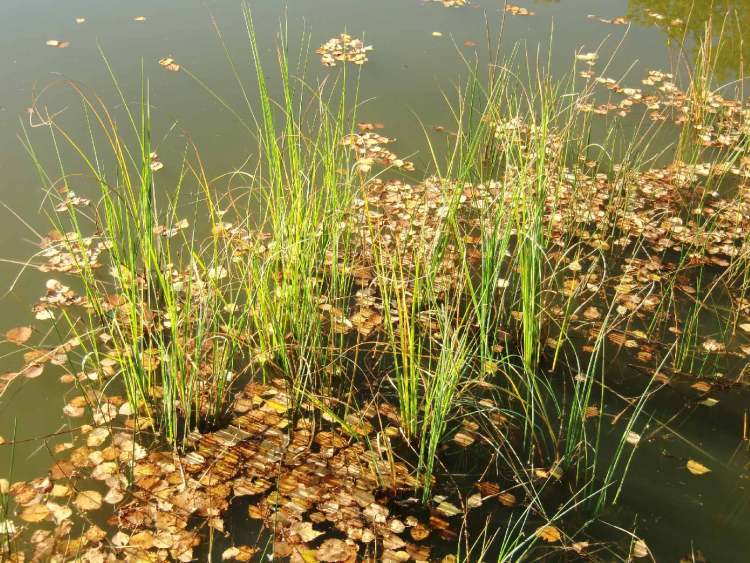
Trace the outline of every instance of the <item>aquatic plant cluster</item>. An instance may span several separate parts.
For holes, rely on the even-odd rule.
[[[319,48],[325,66],[339,65],[339,80],[317,89],[300,86],[288,65],[284,35],[279,48],[280,100],[270,98],[250,13],[245,9],[259,102],[247,106],[261,156],[254,169],[231,174],[244,185],[218,195],[194,146],[188,146],[176,186],[164,186],[159,175],[165,164],[152,149],[149,92],[143,88],[139,113],[123,100],[128,141],[121,125],[97,97],[81,94],[92,143],[74,140],[52,119],[46,120],[52,141],[73,150],[96,185],[78,187],[70,173],[49,171],[27,131],[23,139],[48,194],[53,230],[40,241],[35,266],[54,275],[32,313],[41,322],[53,322],[59,341],[31,344],[36,329],[12,328],[5,338],[24,348],[24,365],[1,383],[4,391],[16,377],[39,377],[49,364],[64,366],[72,392],[63,412],[81,423],[67,441],[55,445],[49,475],[29,481],[3,482],[3,556],[10,561],[188,561],[210,557],[244,562],[270,556],[293,561],[508,561],[558,556],[648,558],[648,543],[633,532],[605,544],[589,530],[619,497],[648,425],[647,399],[675,380],[689,378],[697,399],[711,407],[714,387],[741,384],[750,345],[750,302],[747,298],[750,247],[750,104],[713,90],[712,65],[716,45],[707,37],[686,88],[674,74],[653,70],[634,88],[597,74],[597,54],[579,54],[578,65],[564,81],[540,75],[521,85],[512,69],[519,61],[494,61],[486,78],[476,65],[456,94],[451,130],[427,136],[432,162],[424,168],[392,151],[398,143],[355,117],[360,94],[346,65],[367,62],[365,44],[344,34]],[[606,409],[618,396],[606,374],[612,361],[631,362],[645,374],[637,396],[619,397],[617,413]],[[181,195],[195,187],[200,199],[187,220]],[[257,523],[257,543],[234,541],[250,520]],[[684,470],[697,477],[712,471],[702,460],[689,459]],[[621,119],[643,115],[626,138]],[[676,140],[667,151],[654,140],[666,132]],[[603,435],[614,433],[614,448],[602,454]],[[191,72],[171,59],[161,60],[167,70]],[[101,136],[106,146],[88,149]]]

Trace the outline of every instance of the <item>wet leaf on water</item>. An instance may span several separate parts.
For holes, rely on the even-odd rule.
[[[24,508],[19,516],[24,522],[40,522],[45,519],[50,515],[50,510],[45,504],[37,503]]]
[[[337,562],[348,561],[352,556],[354,547],[339,539],[331,538],[324,541],[322,545],[318,549],[316,553],[316,557],[318,561],[327,562]]]
[[[598,406],[597,405],[594,405],[587,407],[585,413],[585,418],[592,418],[597,417],[600,415],[600,411]]]
[[[180,65],[176,63],[173,59],[169,57],[159,59],[159,64],[167,70],[169,71],[176,72],[180,70]],[[154,164],[152,161],[152,170]]]
[[[116,547],[123,547],[127,545],[129,540],[129,536],[121,530],[116,532],[112,538],[112,544]]]
[[[418,522],[410,528],[410,534],[412,538],[416,541],[421,541],[425,539],[429,536],[430,532],[429,528],[420,522]]]
[[[98,491],[90,490],[86,490],[78,493],[73,503],[78,509],[83,511],[96,510],[100,508],[102,504],[102,496]]]
[[[505,4],[505,8],[504,8],[506,12],[512,15],[523,16],[534,16],[536,12],[534,12],[522,7],[510,4]]]
[[[92,543],[98,543],[105,539],[107,535],[103,529],[96,525],[92,525],[92,526],[88,528],[84,534],[85,539]]]
[[[134,547],[146,550],[150,549],[153,546],[154,538],[153,534],[149,531],[143,530],[132,535],[129,539],[128,546]]]
[[[483,503],[482,499],[482,495],[477,493],[472,495],[468,497],[467,502],[467,507],[471,509],[480,507]]]
[[[44,370],[44,365],[37,363],[27,365],[20,374],[29,379],[33,379],[41,376]]]
[[[17,345],[21,345],[28,341],[31,336],[33,332],[31,327],[27,326],[19,326],[6,331],[5,336],[7,340]]]
[[[106,440],[110,433],[109,429],[105,427],[96,428],[89,433],[87,437],[87,445],[90,447],[98,447],[102,445]]]
[[[50,490],[50,495],[54,497],[65,497],[71,494],[71,487],[65,484],[59,483],[55,483],[51,491]]]
[[[640,442],[641,438],[641,436],[635,432],[629,431],[627,434],[625,439],[627,443],[635,446],[636,445]]]
[[[586,53],[580,53],[576,55],[576,59],[584,62],[588,64],[593,64],[599,57],[598,53],[592,52]]]
[[[310,542],[314,540],[318,537],[324,533],[313,529],[312,523],[308,522],[298,522],[293,525],[291,529],[295,533],[301,538],[303,542]]]
[[[686,466],[689,472],[694,475],[703,475],[712,471],[709,468],[697,461],[691,459],[687,462]]]
[[[499,494],[497,498],[500,503],[506,507],[512,507],[516,505],[517,501],[516,497],[511,493],[506,491]]]
[[[72,511],[69,506],[65,505],[59,505],[52,502],[48,502],[47,505],[54,519],[58,524],[66,520],[72,516]]]
[[[46,519],[51,514],[49,509],[45,504],[37,503],[26,507],[22,511],[19,516],[23,521],[31,523],[40,522]]]
[[[711,397],[708,397],[698,403],[699,404],[708,407],[712,407],[719,403],[719,400],[716,399]]]
[[[471,446],[475,442],[475,438],[473,434],[469,432],[463,431],[459,431],[454,435],[453,439],[458,445],[462,447],[466,447]]]
[[[690,387],[702,393],[706,393],[710,391],[712,387],[711,386],[710,384],[706,382],[701,381],[694,383],[694,384]]]
[[[463,511],[451,503],[446,501],[441,501],[436,508],[437,511],[446,516],[450,517],[458,515],[463,513]]]
[[[585,553],[588,550],[590,543],[585,541],[582,541],[578,542],[574,542],[571,546],[571,547],[576,553],[581,554]]]
[[[707,338],[702,344],[703,348],[710,353],[717,353],[725,351],[725,345],[712,338]]]
[[[560,541],[562,536],[560,530],[556,527],[552,525],[547,525],[537,529],[536,534],[539,538],[546,542],[550,543],[554,543]]]
[[[103,501],[107,503],[112,505],[117,504],[124,499],[124,494],[121,489],[114,487],[108,490],[106,494],[103,498]]]
[[[253,556],[259,549],[244,545],[242,546],[234,546],[227,549],[222,553],[222,560],[233,560],[242,562],[246,562],[251,560]]]

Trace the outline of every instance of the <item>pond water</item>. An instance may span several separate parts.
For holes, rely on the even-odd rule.
[[[40,206],[43,196],[34,168],[18,137],[24,125],[32,140],[47,134],[26,111],[41,91],[40,105],[59,118],[73,135],[85,135],[80,104],[63,82],[75,81],[116,109],[119,102],[103,57],[116,75],[127,99],[138,100],[142,73],[148,80],[156,147],[165,165],[163,180],[177,179],[175,166],[188,140],[196,145],[211,177],[242,166],[252,156],[253,144],[238,120],[184,72],[169,72],[158,65],[159,58],[171,57],[232,105],[242,104],[241,94],[225,57],[222,39],[250,83],[247,35],[238,0],[204,0],[107,2],[80,0],[4,0],[0,6],[0,155],[0,244],[3,327],[29,324],[31,306],[43,292],[45,275],[22,266],[35,249],[36,232],[50,230]],[[444,98],[466,74],[465,57],[487,63],[487,29],[493,43],[500,38],[505,52],[520,44],[530,59],[549,59],[553,75],[569,73],[576,53],[600,50],[600,61],[611,59],[606,75],[638,84],[648,69],[670,70],[680,53],[677,40],[684,34],[686,51],[697,49],[695,39],[712,17],[716,29],[727,12],[740,21],[740,30],[750,29],[750,8],[743,0],[551,0],[522,3],[534,16],[505,15],[500,1],[474,0],[467,6],[446,9],[441,3],[416,0],[256,0],[250,3],[263,56],[273,62],[279,25],[286,20],[292,53],[304,48],[311,84],[333,74],[320,66],[314,50],[328,39],[345,31],[374,47],[359,79],[362,121],[384,122],[388,135],[397,138],[398,154],[409,155],[420,171],[430,166],[424,128],[435,138],[434,126],[449,126],[449,109]],[[605,515],[601,534],[607,536],[608,524],[633,530],[646,539],[656,561],[674,561],[702,553],[708,561],[739,562],[750,561],[750,455],[742,434],[750,393],[736,388],[711,395],[720,402],[711,407],[698,404],[689,379],[658,393],[646,408],[651,423],[634,460],[619,503]],[[13,382],[0,399],[0,434],[7,442],[14,438],[12,480],[27,479],[43,474],[49,466],[51,445],[66,438],[70,422],[61,414],[70,387],[59,382],[54,367],[38,378]],[[743,55],[750,55],[750,43],[733,35],[718,63],[720,79],[729,83],[740,73]],[[623,393],[642,388],[643,373],[629,368],[627,360],[615,358],[609,372]],[[22,361],[15,346],[3,344],[0,371],[17,371]],[[685,471],[685,459],[698,458],[713,468],[709,478],[696,478]],[[11,471],[11,447],[0,448],[0,475]],[[630,18],[632,25],[612,25],[600,19]],[[47,46],[47,40],[70,42],[66,49]],[[613,403],[602,407],[616,413],[620,407]],[[38,331],[52,330],[37,322]]]

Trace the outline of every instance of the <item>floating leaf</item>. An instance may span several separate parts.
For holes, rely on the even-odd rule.
[[[52,47],[63,49],[68,47],[71,44],[67,41],[62,41],[54,39],[51,39],[46,41],[46,45]]]
[[[645,540],[639,539],[633,543],[631,550],[631,556],[634,558],[644,558],[648,556],[650,552]]]
[[[36,522],[40,522],[46,519],[50,514],[49,508],[45,504],[38,503],[25,507],[20,514],[20,517],[23,521],[31,523]]]
[[[312,523],[308,522],[298,522],[292,526],[292,531],[298,535],[302,540],[304,542],[310,542],[314,540],[319,536],[324,533],[313,529]]]
[[[641,438],[641,436],[635,432],[629,431],[626,436],[626,441],[627,443],[632,445],[636,445],[640,442]]]
[[[175,62],[173,58],[167,57],[159,60],[159,64],[167,70],[169,71],[176,72],[180,70],[180,65]],[[153,161],[152,166],[153,168]]]
[[[520,16],[532,16],[536,13],[525,8],[510,4],[505,4],[505,11],[510,14]]]
[[[451,503],[446,501],[441,501],[436,508],[437,511],[446,516],[450,517],[458,515],[463,513],[463,511]]]
[[[85,490],[87,491],[82,491],[78,494],[73,502],[78,509],[83,511],[96,510],[100,508],[102,504],[102,496],[99,492],[92,490]]]
[[[694,460],[690,459],[686,465],[688,471],[694,475],[703,475],[707,473],[711,472],[711,469],[700,463]]]
[[[20,345],[24,344],[32,335],[32,331],[31,327],[25,326],[20,326],[8,330],[5,334],[6,339],[11,342],[15,344]]]
[[[548,543],[552,543],[560,541],[562,536],[560,530],[556,527],[552,525],[546,525],[537,529],[536,534],[539,538]]]
[[[352,551],[352,546],[339,539],[332,538],[324,541],[322,545],[318,549],[316,553],[316,557],[318,561],[327,562],[337,562],[346,561],[351,557]]]
[[[44,370],[44,366],[39,363],[34,363],[25,367],[21,373],[25,377],[29,379],[33,379],[41,376]]]

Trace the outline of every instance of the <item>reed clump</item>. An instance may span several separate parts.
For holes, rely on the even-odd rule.
[[[464,561],[490,552],[499,560],[520,560],[541,542],[574,544],[563,523],[583,512],[581,530],[618,497],[648,416],[647,399],[676,374],[708,375],[731,354],[747,354],[736,334],[747,310],[750,107],[711,88],[711,41],[704,44],[699,74],[684,90],[671,75],[650,72],[648,95],[604,78],[580,78],[578,69],[555,81],[538,68],[522,82],[515,57],[494,61],[486,77],[471,63],[468,82],[456,92],[451,108],[456,132],[443,147],[428,138],[430,159],[420,180],[405,173],[419,166],[385,148],[391,140],[356,120],[359,82],[344,69],[332,84],[312,88],[303,81],[303,68],[290,69],[285,35],[278,48],[280,99],[271,98],[249,10],[245,10],[255,83],[254,103],[238,72],[238,83],[248,103],[243,121],[254,136],[260,157],[252,167],[210,180],[195,147],[187,145],[175,185],[163,186],[158,156],[154,152],[148,88],[145,80],[137,113],[123,98],[124,125],[95,97],[78,88],[91,139],[75,140],[50,117],[47,130],[59,161],[53,173],[27,131],[23,138],[53,207],[48,214],[55,230],[40,243],[39,268],[64,274],[70,281],[51,283],[36,316],[55,319],[83,397],[103,424],[124,415],[133,429],[163,433],[165,446],[197,467],[217,451],[205,441],[236,415],[262,403],[265,428],[276,427],[304,452],[302,436],[341,454],[348,464],[372,462],[379,487],[392,490],[416,489],[427,506],[450,472],[448,457],[470,452],[494,477],[476,482],[461,509],[443,500],[433,507],[442,522],[497,497],[506,508],[516,507],[503,531],[457,542]],[[611,386],[606,372],[617,354],[647,371],[641,391],[611,423],[603,411]],[[84,166],[83,176],[71,173],[61,154],[71,152]],[[259,515],[269,526],[279,514],[265,496]],[[554,503],[548,492],[565,481],[574,492]],[[603,434],[617,432],[613,455],[602,456]],[[225,440],[229,449],[252,437],[244,427]],[[245,185],[219,194],[215,186],[228,177]],[[123,390],[126,408],[107,400],[115,387]],[[678,139],[667,148],[652,143],[664,132]],[[285,515],[280,521],[285,535],[300,521]],[[628,139],[623,141],[622,116],[630,116]],[[194,208],[185,207],[186,193],[200,197]],[[86,196],[72,186],[87,177]],[[375,525],[375,537],[398,543]],[[344,529],[356,546],[363,533]],[[295,527],[299,546],[311,542]],[[391,534],[403,532],[403,525],[391,524]]]

